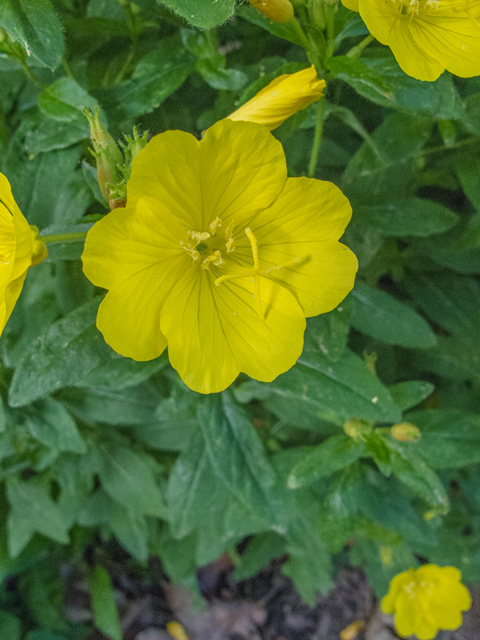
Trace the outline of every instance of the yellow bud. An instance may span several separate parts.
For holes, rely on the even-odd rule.
[[[345,433],[350,437],[358,441],[364,441],[367,436],[372,432],[373,424],[374,423],[359,419],[348,419],[345,423],[343,428]]]
[[[340,640],[355,640],[358,636],[360,632],[365,626],[365,620],[356,620],[345,628],[339,633]]]
[[[275,22],[280,23],[286,23],[291,21],[294,15],[294,10],[290,0],[249,0],[250,4],[266,17]]]
[[[419,429],[414,425],[410,423],[406,422],[402,422],[394,425],[391,428],[391,433],[392,437],[401,442],[418,441],[421,437],[421,433]]]
[[[176,640],[189,640],[188,636],[184,628],[176,621],[171,622],[167,623],[166,628],[170,636]]]

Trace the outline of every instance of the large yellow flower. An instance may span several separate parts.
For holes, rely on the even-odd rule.
[[[243,371],[257,380],[270,381],[293,366],[302,351],[305,317],[332,310],[352,288],[357,265],[355,255],[338,241],[352,213],[347,199],[334,184],[306,178],[288,179],[283,148],[264,127],[253,123],[222,120],[208,130],[202,142],[182,131],[169,131],[154,137],[133,161],[131,178],[127,187],[127,208],[114,210],[89,230],[83,256],[84,272],[94,284],[109,290],[98,311],[97,324],[109,345],[120,354],[139,360],[155,359],[168,345],[170,362],[190,388],[203,393],[222,391]]]
[[[10,185],[6,177],[0,172],[0,333],[2,332],[12,312],[20,293],[29,267],[40,262],[47,256],[47,250],[45,244],[37,239],[38,227],[30,226],[17,205],[13,197]]]
[[[260,91],[251,99],[227,117],[234,121],[247,121],[259,123],[267,127],[270,131],[278,127],[288,118],[298,111],[302,110],[321,97],[326,84],[324,80],[320,80],[313,64],[311,67],[292,74],[285,74],[276,78]]]
[[[389,46],[403,71],[409,75],[420,80],[434,81],[445,69],[460,77],[471,77],[480,75],[480,0],[342,0],[344,5],[359,12],[371,34],[382,43]]]
[[[441,567],[434,564],[425,564],[416,570],[412,568],[395,576],[391,581],[388,594],[383,598],[380,605],[383,612],[388,614],[395,613],[395,629],[400,636],[405,637],[415,634],[419,640],[433,640],[439,630],[456,630],[462,625],[462,612],[468,610],[471,605],[471,597],[469,591],[461,582],[461,573],[457,568],[450,566]]]

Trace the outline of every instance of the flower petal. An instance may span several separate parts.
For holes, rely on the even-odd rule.
[[[412,27],[416,20],[399,14],[398,8],[392,0],[360,0],[360,14],[371,34],[382,43],[389,46],[402,70],[409,75],[420,80],[432,81],[438,78],[445,68],[437,59],[421,48],[414,37]]]
[[[218,216],[224,223],[233,216],[236,224],[270,205],[282,190],[287,176],[286,162],[282,146],[263,126],[249,122],[234,122],[223,119],[208,130],[201,143],[191,135],[180,131],[168,131],[153,138],[144,150],[137,155],[132,165],[132,176],[128,184],[128,207],[134,206],[142,196],[146,196],[162,202],[166,209],[175,213],[189,229],[196,231],[206,231],[210,223]]]
[[[424,54],[437,60],[439,64],[455,75],[462,77],[470,77],[480,75],[480,27],[471,20],[466,13],[444,12],[440,9],[427,16],[419,16],[411,22],[412,37]]]
[[[346,247],[337,241],[342,234],[351,217],[351,208],[348,200],[336,186],[331,183],[305,178],[288,179],[284,190],[274,204],[256,217],[251,226],[259,247],[260,267],[265,271],[270,270],[269,276],[292,292],[302,307],[307,317],[330,311],[338,305],[352,288],[358,265],[355,255]],[[282,268],[277,268],[296,259],[300,259],[298,263]],[[242,254],[240,246],[238,256]]]
[[[154,359],[162,353],[167,344],[166,340],[160,329],[160,314],[165,298],[165,293],[158,285],[158,266],[152,266],[132,276],[108,292],[105,298],[100,305],[97,317],[97,327],[102,333],[106,342],[119,354],[141,361]]]
[[[255,284],[248,278],[226,280],[217,286],[208,272],[193,267],[175,286],[164,305],[161,317],[161,328],[168,340],[170,362],[190,388],[201,393],[219,392],[231,384],[239,373],[243,372],[260,381],[270,381],[293,366],[302,351],[305,320],[303,312],[293,296],[284,288],[265,278],[260,279],[262,311],[265,315],[265,321],[261,320],[257,311],[255,293]]]
[[[162,274],[169,271],[162,263],[168,263],[184,258],[186,266],[191,262],[179,243],[183,237],[187,239],[185,231],[178,223],[176,217],[171,215],[162,203],[157,200],[143,198],[135,209],[115,209],[94,225],[88,233],[82,258],[84,272],[90,281],[97,286],[109,289],[118,286],[133,276],[157,264],[159,283],[162,279]]]

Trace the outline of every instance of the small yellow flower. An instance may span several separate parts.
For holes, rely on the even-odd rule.
[[[0,333],[2,332],[11,314],[22,289],[29,266],[37,264],[47,256],[47,250],[45,244],[37,239],[38,231],[37,227],[29,225],[13,198],[10,185],[6,177],[0,172]]]
[[[251,99],[227,117],[231,120],[255,122],[266,126],[270,131],[278,127],[288,118],[300,110],[304,109],[312,103],[320,98],[326,85],[325,81],[318,79],[315,67],[313,66],[293,74],[285,74],[276,78],[260,91]]]
[[[371,34],[382,43],[389,46],[403,71],[409,75],[420,80],[432,81],[437,79],[445,69],[460,77],[471,77],[480,75],[480,0],[342,0],[343,4],[350,9],[359,12]]]
[[[170,362],[190,388],[201,393],[219,392],[231,384],[241,371],[260,381],[270,381],[293,366],[302,351],[305,318],[334,309],[353,287],[357,263],[354,254],[338,241],[352,213],[347,198],[331,183],[305,178],[288,178],[283,147],[262,125],[222,120],[209,129],[201,142],[188,133],[170,130],[153,138],[133,161],[126,208],[115,209],[92,227],[87,236],[83,258],[84,272],[95,285],[109,290],[98,311],[97,324],[107,343],[117,352],[137,360],[149,360],[159,356],[168,344]]]
[[[390,614],[394,613],[395,629],[400,636],[405,637],[415,634],[419,640],[433,640],[439,630],[456,630],[462,625],[462,612],[468,610],[471,605],[471,597],[469,591],[461,582],[461,573],[457,568],[450,566],[441,567],[434,564],[425,564],[416,570],[412,568],[395,576],[391,581],[388,594],[383,598],[380,604],[381,610],[385,613]]]

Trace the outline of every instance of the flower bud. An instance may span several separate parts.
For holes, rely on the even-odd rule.
[[[372,432],[373,427],[373,423],[368,421],[353,418],[346,421],[343,427],[345,434],[357,441],[364,441],[368,435]]]
[[[250,4],[266,17],[271,20],[278,23],[286,23],[291,21],[294,15],[294,10],[290,0],[249,0]]]
[[[414,425],[410,423],[406,422],[402,422],[394,425],[391,428],[391,433],[392,437],[401,442],[417,441],[421,438],[421,434],[419,429]]]
[[[95,107],[93,117],[90,111],[86,108],[82,111],[89,121],[91,138],[94,149],[90,150],[92,154],[96,159],[97,171],[97,177],[101,192],[107,203],[111,198],[110,188],[106,185],[117,183],[120,177],[119,172],[119,166],[123,165],[124,161],[123,157],[116,143],[106,129],[101,123],[99,119],[99,112],[98,107]]]
[[[313,64],[311,67],[292,74],[285,74],[276,78],[260,91],[251,99],[226,118],[235,121],[248,121],[263,124],[270,131],[278,127],[287,119],[298,111],[302,110],[321,97],[326,84],[324,80],[319,79]]]

